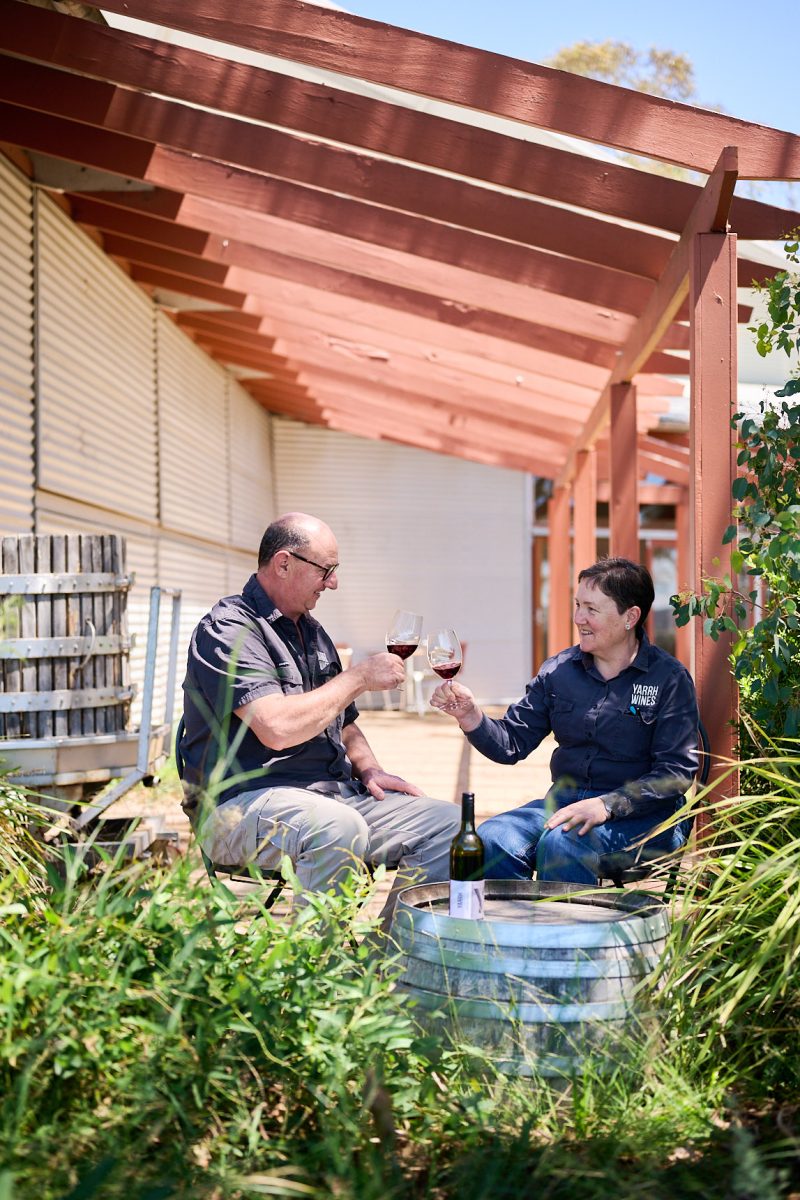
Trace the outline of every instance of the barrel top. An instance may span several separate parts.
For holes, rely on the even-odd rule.
[[[485,919],[498,921],[548,924],[609,922],[626,919],[629,915],[627,910],[583,903],[577,900],[551,901],[544,899],[490,899],[486,900],[484,909]],[[446,912],[445,901],[431,903],[433,911]]]
[[[421,936],[462,938],[483,945],[525,946],[532,935],[534,927],[540,929],[536,939],[564,947],[613,946],[663,937],[669,925],[668,910],[660,898],[642,893],[622,893],[607,889],[593,889],[574,884],[551,884],[534,881],[504,881],[486,880],[485,919],[480,921],[451,918],[448,911],[449,888],[447,883],[417,885],[403,890],[399,896],[394,920],[397,930],[407,925]]]

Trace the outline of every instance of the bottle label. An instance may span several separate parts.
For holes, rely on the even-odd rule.
[[[484,918],[484,880],[464,881],[450,880],[449,907],[449,916],[458,918],[480,920]]]

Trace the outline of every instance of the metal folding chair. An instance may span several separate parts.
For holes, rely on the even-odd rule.
[[[280,870],[262,868],[256,863],[230,865],[213,862],[201,845],[200,849],[204,865],[210,880],[217,881],[220,876],[226,876],[232,881],[256,882],[271,885],[271,889],[263,903],[266,909],[271,908],[280,896],[287,884]],[[179,777],[183,781],[185,766],[181,746],[185,730],[184,719],[181,715],[176,734],[175,749],[176,766]]]

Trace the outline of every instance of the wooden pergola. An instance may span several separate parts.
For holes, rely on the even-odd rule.
[[[550,478],[550,646],[569,643],[572,570],[593,560],[598,491],[609,499],[612,552],[639,557],[639,501],[676,504],[680,582],[689,584],[727,569],[721,534],[729,522],[735,461],[730,423],[736,396],[737,287],[769,273],[759,263],[737,258],[736,239],[779,239],[800,222],[800,214],[734,196],[736,180],[800,180],[800,136],[291,0],[105,0],[103,11],[156,24],[154,36],[105,24],[95,5],[55,0],[47,7],[0,0],[0,138],[2,149],[42,184],[58,191],[67,210],[140,285],[173,309],[176,322],[272,412],[369,438],[380,438]],[[730,716],[735,700],[723,646],[686,629],[677,652],[693,664],[714,751],[731,752]],[[623,165],[597,146],[702,172],[703,187]],[[665,432],[662,417],[690,376],[690,433]]]

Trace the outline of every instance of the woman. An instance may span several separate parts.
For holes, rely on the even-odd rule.
[[[528,686],[524,699],[510,707],[502,719],[491,719],[482,712],[468,688],[456,682],[439,685],[430,700],[433,706],[453,716],[474,747],[494,762],[513,763],[526,758],[551,731],[558,745],[551,759],[552,786],[545,797],[485,821],[478,829],[485,846],[486,872],[488,878],[530,879],[535,867],[539,880],[595,884],[599,856],[629,849],[679,808],[697,769],[698,711],[694,686],[688,671],[671,655],[650,643],[643,628],[654,598],[653,580],[646,568],[622,558],[607,558],[580,572],[574,611],[579,643],[548,659]],[[685,831],[678,824],[650,838],[649,845],[667,852],[680,849],[685,840]]]

